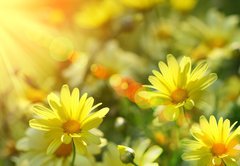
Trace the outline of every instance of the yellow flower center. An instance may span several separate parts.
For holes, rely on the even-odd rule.
[[[208,45],[213,48],[220,48],[224,47],[227,43],[227,40],[223,37],[217,36],[208,40]]]
[[[162,39],[168,39],[172,38],[172,30],[171,26],[167,25],[161,25],[158,29],[156,33],[157,36]]]
[[[43,91],[39,89],[32,88],[28,88],[30,89],[27,89],[26,94],[26,98],[34,103],[43,101],[46,96],[46,93]]]
[[[211,151],[215,156],[219,156],[226,153],[227,151],[227,149],[224,144],[220,143],[217,143],[213,145]]]
[[[180,88],[176,89],[176,90],[172,92],[171,96],[173,104],[174,103],[179,103],[185,101],[187,99],[188,95],[187,91],[183,89]]]
[[[80,131],[80,125],[78,121],[74,120],[69,120],[63,124],[63,126],[64,132],[69,134],[76,133]]]
[[[61,144],[59,148],[55,151],[55,155],[58,157],[66,157],[70,155],[72,151],[72,147],[71,143],[69,144]]]

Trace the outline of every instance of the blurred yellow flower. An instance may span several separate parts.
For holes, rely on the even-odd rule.
[[[233,55],[234,50],[239,47],[240,39],[240,32],[238,27],[239,19],[236,15],[232,15],[226,16],[222,13],[214,9],[210,9],[206,14],[206,18],[204,21],[199,18],[191,16],[187,19],[187,21],[182,24],[179,32],[176,36],[177,42],[176,47],[184,53],[190,56],[195,60],[203,59],[207,59],[210,66],[213,68],[220,67],[222,60],[232,58],[234,54]]]
[[[162,153],[163,152],[162,148],[156,145],[151,145],[151,143],[150,139],[142,139],[144,140],[139,140],[133,143],[133,149],[127,147],[122,145],[117,148],[117,147],[115,144],[109,143],[107,149],[107,150],[103,155],[103,162],[100,164],[99,162],[99,166],[113,166],[111,165],[118,166],[130,166],[134,165],[132,163],[124,164],[120,159],[121,151],[125,150],[126,153],[128,150],[130,159],[132,157],[131,154],[134,154],[134,156],[133,162],[139,166],[147,166],[151,165],[156,166],[160,165],[156,162],[155,162]]]
[[[157,161],[157,160],[161,154],[162,154],[163,150],[160,146],[156,145],[151,145],[151,143],[150,139],[144,139],[142,140],[140,139],[133,144],[133,148],[135,152],[135,156],[134,161],[137,165],[142,166],[146,166],[150,165],[157,166],[159,165]]]
[[[91,129],[97,128],[101,123],[103,121],[103,117],[108,113],[109,109],[105,107],[98,111],[93,113],[90,112],[102,104],[101,103],[93,106],[94,100],[92,97],[87,98],[86,92],[79,100],[79,91],[76,87],[71,94],[68,86],[63,84],[61,91],[60,98],[52,92],[48,97],[48,102],[51,108],[51,109],[45,107],[41,105],[34,105],[34,113],[40,118],[33,119],[29,122],[31,127],[40,130],[48,132],[50,138],[52,138],[52,141],[48,147],[47,152],[49,154],[56,152],[56,151],[62,143],[69,144],[73,141],[74,144],[79,152],[83,154],[86,153],[86,148],[88,144],[100,144],[100,140],[98,136],[94,135],[91,131]]]
[[[122,3],[128,7],[135,8],[141,10],[147,9],[152,7],[163,1],[164,0],[121,0]]]
[[[23,138],[18,141],[16,146],[18,150],[22,151],[23,153],[19,157],[15,159],[15,162],[17,166],[52,166],[54,165],[69,166],[71,162],[72,154],[72,148],[71,144],[66,144],[62,143],[59,147],[54,154],[46,154],[46,149],[51,141],[50,137],[47,137],[45,132],[29,128],[26,132],[26,137]],[[86,166],[91,166],[91,159],[90,155],[88,159],[88,157],[77,154],[76,157],[76,162],[79,164]]]
[[[192,136],[197,140],[185,140],[184,143],[186,150],[182,157],[185,160],[197,160],[199,165],[220,166],[226,165],[227,166],[237,166],[237,160],[239,160],[240,150],[240,142],[238,137],[240,134],[240,126],[233,131],[231,131],[237,123],[236,121],[231,127],[228,119],[223,121],[223,118],[220,118],[218,122],[216,120],[214,116],[210,116],[209,123],[204,116],[200,116],[200,125],[193,126],[191,130]]]
[[[195,6],[197,2],[197,0],[170,0],[170,3],[173,8],[179,11],[183,12],[187,12],[193,9]]]
[[[167,118],[172,120],[177,118],[180,110],[184,108],[188,110],[191,110],[195,104],[200,98],[203,91],[205,89],[213,83],[217,79],[217,75],[214,73],[206,74],[208,67],[207,63],[203,62],[199,64],[192,70],[191,61],[190,57],[183,57],[179,64],[173,55],[167,55],[167,65],[163,62],[159,62],[159,66],[160,72],[153,70],[154,76],[150,76],[149,79],[152,85],[145,87],[148,87],[157,90],[153,92],[151,91],[141,91],[139,95],[149,99],[154,103],[158,105],[164,105],[167,107],[164,109],[165,115],[169,117]]]
[[[105,1],[90,3],[85,5],[82,10],[79,11],[75,16],[75,21],[78,26],[82,28],[91,29],[97,28],[102,26],[116,17],[122,12],[122,7],[117,1],[107,0],[103,0]]]

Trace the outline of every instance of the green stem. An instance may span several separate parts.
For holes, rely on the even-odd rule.
[[[139,166],[133,161],[131,163],[135,166]]]
[[[71,164],[71,166],[74,166],[76,154],[76,150],[75,145],[73,140],[72,144],[73,154]]]

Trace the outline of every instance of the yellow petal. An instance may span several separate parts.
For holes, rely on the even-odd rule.
[[[188,57],[184,56],[181,60],[180,62],[180,66],[181,72],[183,72],[189,74],[191,70],[191,59]]]
[[[53,154],[59,147],[62,143],[60,139],[61,138],[57,138],[53,140],[50,144],[47,149],[47,154]]]
[[[86,101],[81,111],[80,117],[80,121],[86,118],[86,117],[90,112],[94,102],[94,99],[91,97],[89,97]]]
[[[185,152],[182,156],[183,160],[198,160],[203,159],[207,160],[211,158],[208,157],[212,155],[211,154],[208,148],[199,148],[201,149],[196,149],[193,151]]]
[[[179,67],[178,63],[176,59],[173,55],[169,54],[168,56],[167,54],[167,61],[170,72],[171,70],[171,75],[175,76],[173,78],[173,80],[176,87],[177,85],[177,80],[179,71]]]
[[[96,118],[89,120],[82,123],[81,126],[81,127],[83,131],[87,131],[93,128],[96,128],[102,123],[103,119],[101,118]]]
[[[77,138],[73,138],[74,144],[76,147],[77,152],[81,154],[86,154],[87,150],[86,147],[86,143],[84,143],[81,139]]]
[[[236,129],[235,129],[227,139],[226,145],[227,144],[236,137],[240,135],[240,126]]]
[[[168,82],[166,81],[165,80],[161,73],[157,72],[159,71],[154,70],[152,71],[155,76],[149,76],[149,79],[148,79],[151,84],[155,87],[155,89],[159,90],[161,93],[170,94],[171,92],[170,86]]]
[[[194,106],[195,105],[193,100],[189,99],[188,98],[184,104],[184,108],[187,110],[191,110]]]
[[[102,109],[98,111],[93,113],[86,118],[82,123],[88,123],[86,122],[93,120],[91,119],[100,118],[106,117],[104,116],[109,112],[109,108],[105,107],[106,108],[102,108]]]
[[[69,116],[67,117],[71,117],[71,100],[70,91],[68,85],[63,85],[61,89],[60,96],[62,105],[63,105],[65,113],[66,114]]]
[[[160,146],[154,145],[150,147],[145,153],[142,159],[143,164],[146,163],[146,164],[150,162],[154,162],[161,154],[163,152],[162,148],[158,147]]]
[[[71,143],[72,139],[72,137],[67,134],[63,134],[61,137],[61,142],[65,144],[67,144]]]
[[[101,105],[103,104],[101,103],[99,103],[97,104],[91,108],[90,113],[92,111]]]
[[[238,164],[236,160],[236,159],[230,157],[227,157],[223,158],[224,162],[226,165],[227,166],[238,166]]]
[[[201,78],[202,77],[203,77],[208,68],[208,63],[207,65],[206,61],[199,63],[194,69],[191,74],[191,78],[189,79],[194,80]]]
[[[33,108],[33,112],[37,115],[45,119],[52,119],[56,117],[56,116],[53,111],[41,105],[34,105]]]
[[[30,128],[31,127],[39,130],[48,131],[56,129],[58,130],[61,129],[61,122],[57,119],[46,120],[42,119],[33,119],[29,121]]]
[[[226,119],[223,124],[222,135],[223,138],[222,138],[224,142],[226,142],[228,135],[229,137],[230,129],[230,121],[227,119]]]
[[[49,94],[47,98],[48,100],[48,102],[52,110],[58,115],[59,119],[63,119],[64,120],[68,118],[68,117],[63,110],[63,108],[61,106],[60,101],[58,96],[53,93]]]
[[[218,122],[218,137],[217,142],[223,142],[223,118],[221,117]]]
[[[84,107],[87,97],[87,95],[89,94],[85,93],[81,96],[79,103],[78,111],[77,115],[78,119],[82,118],[80,117]]]
[[[175,88],[174,81],[173,82],[174,79],[172,78],[176,76],[172,75],[171,74],[171,73],[167,65],[161,61],[160,61],[158,65],[161,72],[164,78],[168,84],[168,86],[170,89],[174,89]]]
[[[164,110],[163,109],[163,114],[166,119],[170,121],[176,120],[178,117],[180,112],[179,108],[177,108],[171,105],[172,106],[166,106]]]
[[[88,144],[100,144],[101,142],[99,137],[94,135],[95,134],[93,134],[89,132],[83,132],[82,134],[81,132],[81,137],[82,135],[81,139]]]
[[[151,143],[150,139],[143,139],[145,140],[141,141],[141,145],[140,147],[138,143],[135,148],[135,146],[134,145],[135,153],[135,159],[136,161],[140,161],[143,155],[150,144]]]
[[[210,116],[210,118],[209,122],[210,128],[209,129],[211,130],[214,140],[217,141],[218,139],[219,134],[218,131],[218,125],[216,120],[214,116]]]
[[[79,110],[78,111],[79,105],[79,92],[78,88],[74,88],[72,93],[71,100],[71,115],[72,119],[76,119],[75,120],[78,118],[78,114]]]

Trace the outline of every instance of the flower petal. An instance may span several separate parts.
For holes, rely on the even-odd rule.
[[[99,117],[88,120],[84,121],[81,125],[81,127],[83,131],[87,131],[93,128],[97,128],[102,122],[104,120],[101,118],[97,118]]]
[[[44,119],[33,119],[29,121],[30,128],[31,127],[39,130],[48,131],[56,129],[61,129],[61,122],[57,119],[46,120]]]
[[[153,146],[151,146],[145,153],[142,160],[143,166],[145,162],[146,163],[149,163],[153,162],[160,156],[163,151],[162,148],[158,147],[160,146],[155,145]]]
[[[86,145],[81,139],[77,138],[73,138],[74,144],[76,147],[77,152],[81,154],[86,154],[87,152]]]
[[[83,132],[85,133],[81,133],[81,137],[82,135],[81,139],[88,144],[100,144],[101,142],[99,137],[89,132]]]
[[[53,93],[51,93],[47,96],[48,102],[52,110],[58,115],[59,119],[61,119],[66,120],[64,119],[68,118],[64,112],[62,107],[60,103],[59,97]]]
[[[59,148],[62,143],[60,139],[61,138],[55,138],[50,144],[47,149],[47,154],[52,154]]]
[[[61,142],[65,144],[67,144],[71,143],[72,139],[72,137],[67,134],[63,134],[61,137]]]
[[[63,85],[61,89],[60,97],[62,105],[63,105],[65,113],[66,115],[67,113],[68,117],[71,117],[71,98],[70,91],[68,85]]]
[[[56,116],[52,110],[48,109],[48,108],[41,105],[34,105],[33,108],[33,112],[37,115],[43,118],[48,119],[52,119],[56,117]]]
[[[84,105],[81,111],[80,117],[80,121],[84,119],[85,119],[85,118],[90,112],[94,102],[94,99],[91,97],[89,97],[84,104]]]

